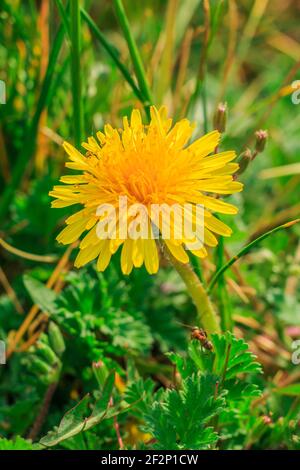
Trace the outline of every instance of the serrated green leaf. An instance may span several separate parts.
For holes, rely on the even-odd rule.
[[[155,387],[155,383],[150,379],[144,380],[140,378],[129,385],[126,389],[124,397],[125,402],[131,405],[136,404],[133,408],[133,412],[137,415],[141,417],[145,412],[146,414],[149,407],[150,407],[153,401],[153,392]]]
[[[215,355],[214,366],[213,370],[217,375],[222,376],[229,380],[235,377],[239,374],[246,373],[261,373],[262,369],[259,363],[255,361],[256,357],[249,351],[247,343],[242,339],[235,338],[233,334],[228,332],[224,335],[212,335],[212,339]]]
[[[4,438],[0,438],[0,451],[7,450],[14,450],[12,451],[21,450],[40,450],[41,446],[37,444],[33,444],[32,442],[23,438],[19,436],[16,436],[13,440],[9,440]]]
[[[179,390],[167,390],[161,395],[160,400],[154,403],[151,411],[146,417],[146,422],[148,426],[146,430],[152,434],[157,441],[154,448],[171,450],[178,449],[203,449],[207,448],[215,443],[218,437],[212,428],[207,426],[208,422],[220,412],[225,405],[223,394],[215,395],[216,378],[212,375],[194,374],[182,381],[182,388]]]

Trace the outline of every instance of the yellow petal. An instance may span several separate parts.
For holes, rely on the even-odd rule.
[[[122,248],[121,257],[121,268],[123,273],[128,275],[132,271],[133,265],[132,255],[133,247],[133,240],[129,239],[126,239],[124,243]]]
[[[119,247],[119,246],[123,244],[124,242],[124,240],[118,239],[111,239],[110,242],[110,250],[111,254],[115,254]]]
[[[192,253],[196,256],[200,258],[205,258],[207,255],[207,250],[203,247],[198,250],[191,250]]]
[[[216,199],[208,196],[202,195],[197,199],[197,204],[202,204],[203,206],[216,212],[222,213],[225,214],[236,214],[239,210],[234,206],[219,199]]]
[[[78,201],[68,201],[58,200],[58,199],[51,202],[51,207],[54,208],[62,208],[77,204],[78,204]]]
[[[66,184],[75,184],[86,183],[87,181],[85,175],[65,175],[60,178],[60,181]]]
[[[77,240],[78,240],[82,233],[85,231],[86,227],[87,220],[84,218],[80,220],[72,224],[68,225],[67,225],[57,237],[57,241],[60,243],[64,244],[68,244],[72,243]]]
[[[136,109],[134,109],[131,114],[131,119],[130,123],[132,128],[139,129],[142,125],[142,121],[140,111]]]
[[[218,245],[218,241],[214,235],[205,227],[204,230],[204,243],[209,246],[214,247]]]
[[[204,157],[209,154],[213,152],[218,145],[220,140],[221,134],[217,131],[215,130],[198,139],[194,142],[188,147],[188,151],[194,152],[198,158],[200,157]]]
[[[236,163],[229,163],[223,167],[216,170],[214,170],[213,174],[214,176],[218,176],[231,175],[237,172],[239,168],[239,165]]]
[[[144,240],[140,239],[134,240],[133,244],[133,248],[132,257],[133,263],[135,267],[141,267],[144,261]]]
[[[233,233],[232,232],[231,228],[229,227],[221,221],[213,216],[209,217],[205,217],[205,226],[210,230],[220,235],[225,236],[229,236]]]
[[[213,168],[211,167],[217,168],[224,165],[229,162],[236,158],[236,153],[233,151],[225,151],[227,152],[222,152],[214,155],[205,157],[201,162],[201,167],[208,168]]]
[[[164,129],[162,123],[161,116],[155,106],[151,106],[150,108],[151,124],[152,125],[154,125],[159,130],[161,135],[164,135]]]
[[[111,254],[109,248],[109,240],[104,240],[103,246],[98,258],[97,265],[97,270],[101,272],[103,272],[107,267],[109,263],[111,258]]]
[[[65,222],[68,225],[76,222],[85,218],[87,224],[90,216],[90,213],[85,209],[83,209],[75,213],[66,219]]]
[[[79,246],[80,246],[81,249],[83,249],[91,245],[95,245],[100,241],[97,235],[96,229],[98,228],[95,225],[85,236],[82,240]]]
[[[178,260],[183,263],[187,263],[189,262],[189,258],[186,252],[182,246],[183,245],[175,245],[169,240],[164,240],[168,248],[174,257]]]
[[[99,130],[96,134],[97,137],[101,145],[104,145],[106,141],[106,137],[104,133],[100,131]]]
[[[102,248],[103,242],[104,241],[99,241],[97,245],[87,247],[79,250],[79,252],[75,260],[74,265],[74,266],[78,268],[82,266],[95,259],[99,254]]]
[[[86,163],[86,159],[77,149],[67,142],[65,141],[63,144],[63,146],[65,150],[69,156],[70,160],[80,163]]]
[[[159,265],[159,260],[158,256],[157,247],[154,239],[147,239],[149,240],[144,240],[144,250],[145,262],[145,266],[149,274],[154,274],[158,271]]]

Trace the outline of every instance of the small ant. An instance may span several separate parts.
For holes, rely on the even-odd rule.
[[[198,340],[201,344],[202,347],[207,350],[212,351],[213,347],[212,341],[208,340],[207,333],[201,328],[194,326],[193,327],[185,324],[181,324],[184,326],[190,329],[191,331],[191,339],[193,339]]]

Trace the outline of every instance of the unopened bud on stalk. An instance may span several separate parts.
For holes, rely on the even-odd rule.
[[[252,159],[252,153],[250,149],[248,148],[239,156],[238,160],[239,168],[237,172],[237,175],[244,173]]]
[[[36,346],[37,350],[47,362],[49,366],[50,365],[56,365],[58,361],[58,359],[54,351],[46,344],[41,341],[37,341]]]
[[[102,388],[103,387],[105,382],[108,375],[108,370],[104,362],[100,360],[97,362],[93,362],[92,366],[94,374],[100,387]]]
[[[221,134],[224,132],[226,127],[227,111],[227,104],[225,103],[219,103],[215,112],[213,119],[213,123],[214,129],[218,130]]]
[[[48,329],[49,341],[52,348],[57,355],[60,356],[64,353],[65,349],[65,344],[64,339],[59,327],[54,322],[50,322],[49,325]]]
[[[260,153],[263,152],[267,141],[268,135],[268,131],[266,130],[259,130],[255,132],[256,140],[256,144],[255,149],[256,153]]]
[[[30,358],[30,363],[28,363],[28,368],[29,366],[30,370],[37,374],[43,375],[48,377],[51,376],[52,369],[52,365],[47,364],[47,363],[36,355],[32,355]]]
[[[269,416],[265,415],[263,417],[263,422],[265,425],[269,425],[272,424],[272,420]]]

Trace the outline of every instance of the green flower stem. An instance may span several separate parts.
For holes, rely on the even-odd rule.
[[[225,277],[222,274],[219,279],[218,286],[219,313],[221,318],[221,325],[223,331],[232,331],[233,325],[232,319],[231,304],[226,285]],[[224,238],[220,235],[218,245],[216,248],[216,264],[218,269],[223,265],[224,261]]]
[[[209,335],[216,333],[220,333],[220,327],[218,318],[211,301],[205,289],[189,263],[184,264],[177,260],[170,252],[164,244],[164,252],[167,252],[167,257],[185,284],[190,295],[196,307],[201,325]]]
[[[114,4],[117,17],[124,34],[129,50],[133,64],[137,80],[141,91],[145,97],[147,101],[147,105],[148,109],[153,102],[149,86],[147,80],[143,64],[137,47],[134,38],[133,38],[127,16],[123,6],[122,0],[114,0]]]

